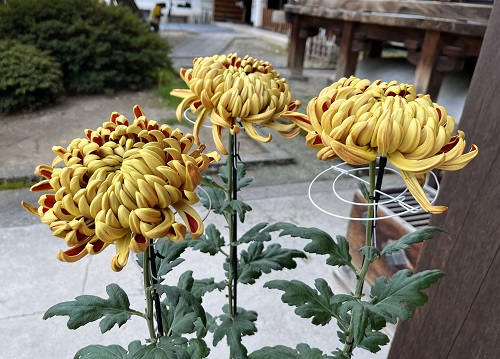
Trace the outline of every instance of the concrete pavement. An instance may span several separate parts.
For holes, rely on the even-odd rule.
[[[63,241],[52,236],[47,226],[23,211],[19,204],[22,199],[36,204],[37,196],[25,189],[0,191],[0,270],[3,274],[0,279],[0,358],[39,359],[71,358],[78,349],[90,344],[118,344],[125,346],[132,340],[145,338],[148,334],[145,322],[137,318],[101,336],[96,322],[74,331],[66,329],[66,316],[42,321],[43,314],[51,305],[85,294],[105,296],[105,286],[114,281],[128,292],[133,309],[143,310],[144,304],[139,267],[131,260],[122,273],[111,272],[109,264],[114,251],[111,247],[99,255],[86,258],[74,264],[60,263],[54,256],[63,245]],[[149,92],[117,94],[109,97],[95,96],[68,99],[61,105],[32,114],[13,116],[0,119],[0,179],[29,176],[35,166],[52,160],[51,145],[66,145],[71,139],[82,135],[83,128],[96,128],[115,110],[132,117],[131,108],[136,103],[140,103],[149,119],[165,118],[165,109],[157,105]],[[301,226],[318,227],[333,235],[346,233],[347,221],[330,216],[312,207],[307,194],[309,183],[317,174],[332,164],[316,161],[314,151],[306,149],[302,139],[287,140],[277,136],[267,145],[252,143],[245,146],[258,146],[247,174],[255,179],[254,183],[243,190],[241,197],[254,208],[247,216],[247,222],[239,228],[242,232],[258,222],[287,221]],[[324,262],[325,258],[309,256],[307,260],[299,260],[298,269],[265,275],[252,286],[240,286],[240,306],[259,312],[257,335],[243,339],[250,351],[263,346],[284,345],[295,347],[297,343],[305,342],[328,353],[338,346],[335,324],[317,327],[293,314],[293,309],[280,302],[281,292],[262,288],[262,284],[271,279],[299,279],[312,285],[315,278],[325,277],[336,294],[348,291],[333,275]],[[193,57],[244,49],[251,53],[252,47],[268,51],[267,58],[286,78],[286,69],[281,68],[286,55],[286,37],[249,27],[217,23],[212,32],[202,28],[167,29],[161,34],[173,40],[172,56],[175,66],[189,66]],[[356,75],[373,79],[412,81],[412,68],[400,60],[363,62]],[[220,280],[223,276],[222,259],[187,251],[185,263],[167,276],[167,282],[175,283],[180,273],[188,269],[193,270],[195,278],[213,276]],[[460,75],[446,78],[442,93],[438,101],[457,117],[461,110],[469,79]],[[331,70],[306,69],[309,82],[290,82],[291,89],[305,104],[325,86]],[[333,178],[330,172],[314,185],[313,197],[319,205],[344,216],[349,215],[350,207],[334,198],[331,189]],[[207,295],[204,303],[208,311],[217,314],[226,301],[224,292]],[[358,184],[350,180],[340,180],[339,194],[349,200]],[[377,355],[360,350],[354,353],[357,359],[386,358],[388,350],[388,345]],[[302,249],[306,240],[277,239],[282,246]],[[210,358],[227,358],[227,350],[222,344],[211,352]],[[267,165],[278,155],[293,159],[294,163]],[[206,221],[222,229],[221,217],[211,213]],[[386,181],[399,180],[390,176]]]

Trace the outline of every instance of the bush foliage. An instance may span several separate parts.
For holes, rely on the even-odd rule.
[[[60,69],[58,62],[46,52],[42,51],[31,45],[25,45],[13,40],[0,40],[0,113],[7,113],[23,109],[28,110],[32,110],[40,107],[46,104],[54,102],[58,95],[63,90],[62,79],[63,75]]]
[[[67,91],[80,93],[111,92],[120,89],[128,89],[137,90],[153,83],[155,71],[159,68],[169,68],[168,52],[169,48],[168,43],[156,34],[151,33],[147,24],[139,18],[128,8],[121,6],[109,6],[99,3],[95,0],[10,0],[0,8],[0,38],[15,39],[26,44],[31,44],[43,50],[48,51],[59,61],[64,75],[64,85]]]

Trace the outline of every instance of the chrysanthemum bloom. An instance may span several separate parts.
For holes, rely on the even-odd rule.
[[[378,155],[387,157],[390,162],[401,171],[402,176],[410,192],[424,210],[433,213],[443,213],[448,207],[431,205],[422,188],[426,174],[433,169],[450,170],[460,170],[478,154],[478,148],[473,144],[469,152],[465,153],[465,134],[459,130],[457,135],[452,136],[455,126],[454,119],[448,115],[446,109],[431,101],[428,95],[416,95],[413,85],[399,84],[395,81],[388,83],[377,81],[371,84],[366,80],[351,77],[341,79],[320,92],[319,96],[310,101],[307,108],[307,115],[290,111],[282,114],[308,132],[306,139],[307,146],[318,150],[317,157],[323,161],[339,157],[346,162],[355,165],[363,165],[374,161]]]
[[[203,221],[191,206],[199,200],[193,191],[201,181],[201,174],[213,160],[220,160],[217,153],[202,154],[204,146],[199,146],[190,153],[195,138],[190,134],[185,135],[180,131],[147,119],[139,106],[134,106],[135,121],[131,125],[123,115],[113,112],[109,121],[95,131],[85,130],[86,137],[73,140],[67,148],[54,145],[53,150],[57,155],[51,166],[39,165],[35,172],[47,178],[33,186],[30,190],[49,192],[40,197],[37,207],[23,202],[23,207],[41,218],[42,222],[48,224],[54,236],[64,238],[70,249],[57,253],[57,259],[67,262],[74,262],[89,254],[98,254],[113,242],[116,246],[116,254],[112,261],[112,270],[119,271],[126,265],[130,249],[135,252],[142,252],[148,247],[150,238],[167,237],[175,241],[183,240],[188,230],[194,239],[203,234]],[[181,218],[184,223],[178,221],[176,214]],[[56,167],[62,160],[63,166]]]
[[[271,140],[272,136],[263,137],[256,131],[255,126],[264,126],[277,131],[287,137],[294,137],[301,131],[292,123],[285,123],[278,122],[281,113],[285,111],[295,111],[300,105],[300,101],[292,101],[292,97],[286,80],[277,73],[269,62],[264,62],[245,55],[243,59],[234,54],[226,55],[216,55],[212,57],[196,58],[192,69],[181,69],[180,76],[188,86],[190,90],[176,89],[170,94],[184,99],[177,109],[177,118],[181,120],[185,108],[189,106],[193,113],[199,112],[193,130],[196,143],[199,143],[198,133],[208,115],[212,124],[212,133],[217,149],[224,154],[228,154],[221,139],[223,129],[228,129],[232,134],[239,133],[241,124],[250,137],[261,142],[267,142]]]

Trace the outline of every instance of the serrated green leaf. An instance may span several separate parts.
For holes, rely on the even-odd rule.
[[[352,299],[343,303],[339,309],[339,313],[344,314],[350,311],[352,316],[351,322],[354,328],[353,335],[354,333],[354,342],[357,347],[363,340],[366,332],[371,321],[372,310],[374,306],[368,302],[364,302],[360,301],[353,297]]]
[[[244,202],[240,200],[230,200],[230,205],[233,211],[237,213],[239,218],[242,223],[244,222],[246,213],[252,210],[252,209],[249,205]]]
[[[206,358],[210,354],[210,350],[204,340],[197,338],[193,338],[195,339],[190,339],[187,344],[186,350],[190,356],[191,359],[199,359]]]
[[[158,277],[162,281],[161,277],[167,274],[175,267],[184,261],[180,256],[186,249],[189,245],[190,241],[189,240],[178,242],[174,242],[165,237],[160,240],[160,244],[155,245],[155,250],[157,254],[155,262],[157,271]],[[137,253],[137,262],[142,269],[143,261],[143,253]]]
[[[204,309],[201,304],[198,298],[197,298],[190,292],[184,289],[179,288],[174,286],[162,285],[155,285],[154,287],[160,296],[164,294],[167,296],[163,301],[169,308],[169,310],[185,303],[191,312],[195,313],[197,317],[201,318],[204,325],[206,325],[206,317]],[[181,303],[181,298],[185,302]]]
[[[326,355],[320,350],[315,348],[311,348],[306,344],[302,343],[297,345],[296,349],[294,349],[280,345],[272,347],[265,347],[258,350],[254,352],[249,355],[249,359],[326,359],[331,357]]]
[[[344,354],[340,349],[336,349],[333,353],[332,351],[333,357],[332,355],[331,359],[351,359],[351,358]]]
[[[185,348],[187,341],[185,338],[179,337],[162,336],[157,343],[151,344],[143,348],[134,354],[130,359],[190,359],[190,355]]]
[[[226,244],[224,238],[219,231],[213,224],[209,224],[206,228],[204,234],[195,240],[191,240],[189,244],[194,250],[198,250],[204,253],[207,253],[213,256],[219,252],[220,248]]]
[[[177,304],[174,306],[167,307],[166,303],[162,303],[162,312],[163,326],[165,330],[166,335],[171,336],[180,336],[183,334],[187,334],[192,333],[196,330],[194,324],[198,317],[191,307],[188,305],[184,299],[180,298]]]
[[[271,232],[276,232],[281,231],[293,225],[284,222],[280,222],[270,225],[266,222],[262,222],[257,224],[240,237],[238,244],[253,242],[253,241],[258,242],[265,242],[271,240]]]
[[[378,249],[376,247],[372,246],[364,246],[359,249],[363,254],[364,258],[370,262],[372,262],[379,258],[380,257],[380,253]]]
[[[344,324],[339,317],[338,312],[340,305],[339,303],[331,303],[331,298],[333,297],[333,293],[327,282],[323,278],[319,278],[315,280],[315,289],[310,287],[306,284],[297,280],[288,281],[284,280],[275,280],[265,283],[264,286],[271,289],[278,289],[285,292],[281,297],[282,301],[288,305],[297,307],[294,313],[303,318],[312,318],[313,325],[325,325],[329,323],[332,317],[337,319],[340,325]]]
[[[358,183],[358,187],[360,190],[364,198],[368,203],[370,200],[370,195],[368,190],[366,186],[363,182],[359,181]]]
[[[358,346],[359,347],[369,351],[373,353],[376,353],[381,350],[381,347],[388,344],[390,340],[385,334],[379,331],[373,331],[369,329],[365,332],[365,336]]]
[[[200,185],[202,187],[209,187],[214,188],[220,190],[224,192],[226,191],[226,189],[218,184],[209,176],[202,176],[202,181]]]
[[[205,189],[207,192],[200,192],[199,196],[201,204],[206,208],[212,211],[217,214],[223,214],[227,209],[229,205],[226,196],[226,192],[215,188],[210,187]]]
[[[136,353],[140,350],[145,347],[139,340],[135,340],[128,345],[128,351],[122,347],[118,345],[111,345],[107,346],[99,345],[90,345],[86,347],[81,349],[75,354],[74,359],[130,359]]]
[[[409,248],[411,244],[422,242],[426,240],[432,239],[432,233],[438,232],[448,234],[448,232],[438,227],[432,226],[431,226],[418,229],[413,232],[408,233],[403,236],[398,240],[390,243],[386,245],[383,249],[380,254],[382,256],[391,254],[400,250]]]
[[[208,332],[209,331],[213,333],[216,330],[217,326],[216,319],[206,312],[206,326],[202,323],[201,319],[197,319],[194,324],[195,325],[196,337],[199,338],[204,338]]]
[[[246,166],[242,163],[240,161],[237,165],[237,170],[236,187],[238,191],[249,184],[253,181],[253,179],[244,177],[246,176]],[[219,172],[219,174],[223,182],[227,185],[228,181],[228,169],[227,162],[225,165],[220,167]]]
[[[254,242],[249,245],[248,250],[243,250],[241,253],[238,265],[238,282],[245,284],[251,284],[255,283],[255,279],[259,278],[264,273],[269,273],[273,270],[292,269],[296,267],[295,258],[306,258],[306,256],[303,252],[296,250],[283,248],[278,244],[274,243],[268,246],[264,250],[264,244],[261,242]]]
[[[99,345],[91,345],[81,349],[75,354],[74,359],[125,359],[129,357],[127,351],[122,347],[118,345],[111,345],[107,346]]]
[[[405,269],[395,273],[388,282],[385,277],[377,278],[371,290],[372,304],[383,313],[385,320],[391,323],[396,323],[398,317],[403,320],[411,318],[413,314],[410,308],[411,307],[424,305],[429,297],[422,291],[438,281],[445,274],[439,270],[428,270],[414,274],[409,270]]]
[[[288,235],[294,237],[298,237],[311,240],[312,241],[303,248],[306,252],[324,255],[329,255],[326,263],[333,266],[351,266],[351,257],[349,253],[349,245],[346,239],[341,236],[336,236],[337,242],[335,242],[329,234],[317,228],[311,228],[299,227],[290,224],[281,232],[280,236]]]
[[[227,343],[230,348],[230,358],[239,359],[247,358],[247,349],[242,343],[242,337],[252,335],[258,330],[254,324],[257,319],[257,313],[254,311],[248,311],[242,308],[238,308],[237,312],[234,319],[230,318],[228,305],[224,305],[223,310],[224,314],[219,317],[221,321],[214,333],[213,338],[213,345],[215,346],[226,336]]]
[[[129,300],[127,294],[116,284],[112,283],[105,288],[110,299],[104,299],[96,296],[88,295],[77,296],[74,301],[65,302],[57,304],[48,309],[44,315],[43,319],[47,319],[56,316],[68,316],[69,318],[67,325],[69,329],[76,329],[91,322],[96,321],[103,318],[99,324],[102,333],[108,332],[116,323],[120,327],[129,320],[132,315],[138,315],[142,317],[142,313],[131,309]]]
[[[265,230],[268,224],[267,222],[261,222],[252,227],[251,229],[244,233],[238,241],[238,244],[247,243],[254,241],[267,241],[271,240],[271,235],[270,237],[269,231]]]
[[[187,270],[189,271],[184,272],[179,278],[177,286],[179,288],[190,292],[192,291],[192,287],[194,283],[194,280],[192,276],[193,272],[192,270]]]
[[[215,282],[213,278],[206,278],[204,279],[195,279],[191,291],[194,296],[201,299],[203,295],[207,293],[217,289],[217,290],[222,291],[226,286],[226,281]]]

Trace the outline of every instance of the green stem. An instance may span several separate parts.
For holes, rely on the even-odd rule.
[[[229,259],[228,282],[228,290],[229,312],[230,317],[234,319],[235,315],[233,303],[234,288],[233,283],[234,279],[234,275],[233,261],[235,260],[233,246],[237,239],[236,239],[234,235],[235,217],[232,212],[228,217],[229,237],[229,242],[230,246],[229,251]],[[227,174],[228,178],[227,191],[227,195],[228,201],[233,201],[233,192],[234,180],[233,176],[234,156],[233,152],[234,148],[234,136],[229,132],[228,150],[227,161]]]
[[[150,338],[151,342],[155,343],[157,340],[154,327],[153,299],[151,292],[151,275],[149,267],[149,250],[145,250],[143,253],[143,271],[144,289],[146,300],[146,310],[145,317],[147,321]]]
[[[230,255],[223,250],[224,249],[219,249],[219,252],[225,256],[227,259],[229,256]]]
[[[368,220],[374,218],[374,214],[373,197],[375,193],[376,160],[370,163],[369,172],[369,181],[370,187],[369,192],[371,197],[367,200],[369,204],[367,216],[366,227],[365,246],[371,246],[372,242],[373,232],[372,220]],[[371,263],[368,259],[364,258],[362,267],[357,277],[357,281],[354,296],[359,299],[361,298],[365,277]],[[343,353],[349,357],[351,357],[355,346],[354,343],[354,319],[351,317],[348,333],[344,347]]]

